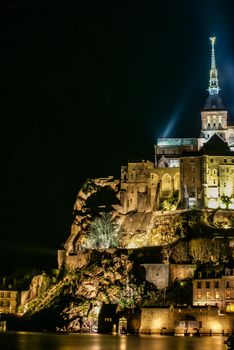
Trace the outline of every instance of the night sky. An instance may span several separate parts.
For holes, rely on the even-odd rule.
[[[198,137],[200,128],[200,112],[204,104],[208,86],[210,59],[210,36],[217,36],[216,58],[223,101],[230,115],[234,115],[234,2],[225,0],[167,1],[163,0],[135,1],[78,1],[76,6],[68,2],[32,1],[8,1],[0,12],[0,29],[1,51],[0,56],[1,116],[1,171],[0,270],[4,270],[10,260],[17,259],[17,266],[56,266],[56,251],[69,236],[74,201],[79,188],[87,177],[120,176],[120,166],[126,164],[128,159],[153,159],[153,146],[156,139],[163,136]]]

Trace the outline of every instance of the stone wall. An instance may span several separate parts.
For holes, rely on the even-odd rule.
[[[224,314],[226,315],[219,314],[219,309],[206,307],[207,308],[188,308],[184,309],[169,307],[171,308],[142,308],[140,317],[140,321],[138,324],[139,329],[134,329],[135,332],[144,333],[160,333],[164,327],[169,330],[176,329],[176,328],[180,321],[185,320],[189,316],[200,322],[200,333],[206,333],[219,334],[231,332],[234,327],[234,315]]]
[[[147,281],[152,283],[159,289],[163,289],[168,287],[169,283],[169,265],[167,264],[142,264],[146,271],[146,279]]]
[[[176,280],[174,279],[178,279],[180,280],[193,278],[195,270],[196,270],[196,265],[190,264],[182,264],[184,265],[178,264],[170,264],[170,283],[172,283]]]
[[[141,311],[140,325],[140,329],[135,331],[141,333],[160,333],[163,327],[164,328],[173,329],[175,324],[174,311],[172,308],[143,308]]]
[[[196,268],[196,265],[186,264],[187,265],[171,264],[142,264],[146,271],[146,280],[154,284],[158,289],[162,289],[166,288],[171,284],[177,279],[181,280],[186,279],[193,278],[194,272]]]
[[[69,255],[65,257],[65,268],[69,270],[73,270],[77,268],[81,268],[86,265],[87,265],[90,259],[90,252],[84,252],[80,251],[82,252],[77,252],[77,254],[75,255]]]

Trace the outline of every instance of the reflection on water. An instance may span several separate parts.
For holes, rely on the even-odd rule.
[[[225,338],[221,336],[217,337],[180,337],[158,336],[123,336],[100,335],[96,334],[92,335],[78,334],[61,334],[39,333],[28,333],[24,332],[14,333],[0,333],[0,349],[3,350],[226,350],[227,348],[224,342]]]

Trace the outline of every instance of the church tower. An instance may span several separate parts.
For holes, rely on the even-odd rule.
[[[215,47],[216,37],[210,37],[211,45],[211,66],[209,76],[209,86],[207,90],[209,94],[206,101],[203,111],[201,113],[202,128],[201,133],[201,137],[206,139],[206,141],[215,134],[217,134],[221,137],[226,141],[228,141],[228,137],[227,116],[227,112],[224,108],[221,97],[219,95],[220,90],[218,80],[218,72],[216,66],[215,52],[214,45]]]

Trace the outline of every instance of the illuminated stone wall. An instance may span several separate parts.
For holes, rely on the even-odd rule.
[[[215,134],[215,133],[219,134],[222,138],[228,141],[229,139],[229,133],[227,127],[227,111],[202,111],[201,113],[202,127],[201,133],[203,137],[207,140]]]
[[[196,270],[196,265],[190,264],[170,264],[170,283],[172,283],[176,280],[174,279],[178,279],[180,280],[193,278],[195,270]]]
[[[209,334],[210,332],[219,334],[230,332],[234,327],[234,315],[220,315],[218,308],[201,308],[175,308],[172,307],[168,308],[141,308],[140,324],[140,328],[134,330],[143,333],[160,333],[164,327],[169,330],[177,329],[179,332],[178,326],[179,322],[184,320],[192,316],[195,320],[200,322],[200,332]],[[194,329],[188,329],[188,331],[194,332]],[[186,329],[182,329],[183,332]]]
[[[187,156],[181,158],[181,164],[180,168],[181,180],[181,197],[184,203],[185,207],[189,207],[189,200],[194,197],[195,203],[201,207],[204,207],[214,209],[221,207],[222,208],[226,208],[226,204],[222,202],[222,195],[229,196],[230,200],[229,209],[234,209],[234,156],[206,156]]]
[[[159,209],[159,203],[161,199],[166,199],[172,197],[175,193],[179,194],[180,190],[180,182],[179,167],[155,168],[152,162],[146,161],[140,162],[130,162],[128,165],[121,168],[121,183],[120,200],[123,208],[119,208],[120,212],[124,214],[135,211],[142,212],[147,212],[154,211]]]
[[[184,265],[174,264],[142,264],[144,267],[146,271],[146,280],[154,284],[158,289],[162,289],[166,288],[171,284],[177,279],[182,280],[186,279],[193,278],[196,267],[195,265],[188,264]]]

